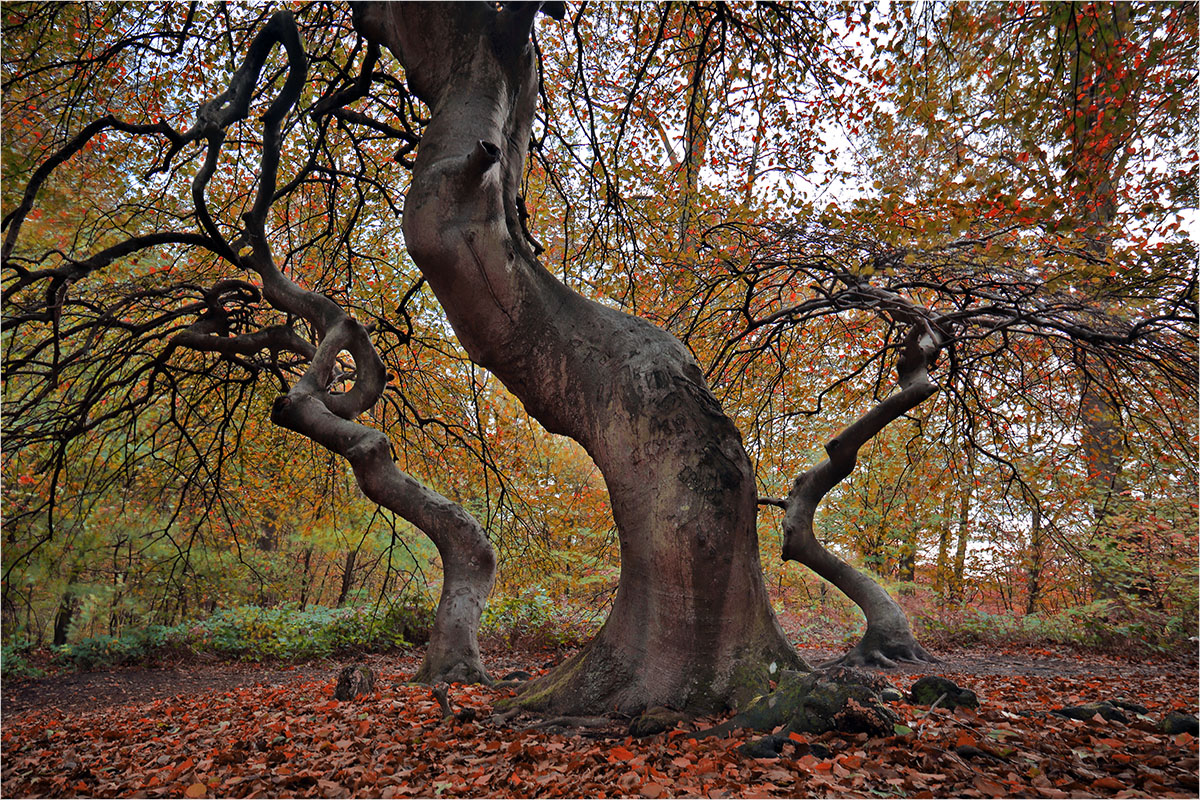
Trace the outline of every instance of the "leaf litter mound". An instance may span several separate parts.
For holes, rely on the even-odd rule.
[[[323,661],[290,671],[262,670],[258,683],[244,666],[228,665],[237,680],[216,680],[217,666],[200,671],[214,679],[207,688],[196,688],[196,674],[171,697],[157,683],[140,699],[135,688],[92,702],[50,704],[24,698],[20,711],[3,713],[3,797],[232,797],[259,796],[333,797],[735,797],[1195,797],[1197,793],[1197,740],[1188,733],[1168,735],[1159,726],[1168,711],[1196,712],[1195,665],[1096,659],[1064,674],[1046,669],[1004,674],[1002,657],[970,654],[959,660],[886,675],[898,689],[906,691],[923,674],[948,675],[980,696],[980,709],[927,707],[899,701],[889,704],[902,721],[893,736],[792,734],[779,759],[750,758],[737,750],[762,734],[740,729],[725,737],[696,738],[720,719],[684,722],[668,732],[640,739],[629,735],[626,721],[575,732],[537,726],[537,718],[493,719],[491,707],[514,691],[456,684],[449,689],[454,709],[473,712],[474,721],[447,720],[429,687],[404,684],[415,664],[413,657],[371,657],[378,678],[376,692],[351,703],[333,700],[338,665]],[[1065,718],[1054,711],[1104,699],[1146,707],[1119,720]],[[544,672],[545,653],[525,653],[524,670]],[[988,671],[972,672],[972,659],[988,662]],[[501,669],[521,663],[508,653]],[[1028,657],[1014,661],[1018,670],[1029,665]]]

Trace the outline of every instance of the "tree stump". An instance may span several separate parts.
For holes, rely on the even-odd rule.
[[[375,687],[375,676],[372,670],[367,665],[351,665],[342,669],[339,674],[334,694],[334,698],[340,701],[348,701],[353,700],[360,696],[372,693]]]

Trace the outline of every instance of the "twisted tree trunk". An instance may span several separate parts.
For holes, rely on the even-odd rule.
[[[595,641],[526,691],[520,701],[527,706],[562,712],[633,712],[656,704],[705,711],[731,706],[766,688],[771,670],[800,664],[770,608],[758,558],[755,491],[750,465],[739,434],[711,394],[694,359],[676,339],[647,322],[587,300],[564,286],[538,263],[520,223],[516,201],[537,93],[537,73],[529,38],[538,3],[508,4],[369,3],[356,7],[356,24],[367,37],[388,47],[405,66],[408,86],[434,110],[418,150],[403,220],[407,248],[437,296],[470,358],[496,375],[548,430],[572,437],[584,446],[605,476],[619,533],[622,569],[613,611]]]
[[[915,640],[904,611],[886,591],[868,576],[828,551],[816,537],[814,527],[815,512],[822,499],[853,471],[860,448],[887,425],[935,394],[939,388],[929,377],[929,368],[940,347],[939,337],[928,324],[914,324],[907,338],[898,368],[900,389],[883,400],[846,428],[826,445],[828,458],[798,477],[785,501],[783,558],[800,562],[834,585],[860,607],[866,619],[867,628],[860,642],[837,662],[850,665],[893,666],[896,661],[934,661],[931,655]]]
[[[466,510],[405,474],[391,458],[390,441],[384,433],[356,420],[382,397],[387,375],[366,329],[329,297],[300,287],[277,267],[267,234],[266,219],[275,197],[282,139],[281,123],[298,101],[306,80],[307,58],[291,12],[275,13],[250,45],[226,92],[201,107],[196,124],[182,141],[203,137],[208,143],[207,158],[192,183],[198,221],[228,260],[260,275],[263,296],[273,307],[310,323],[319,335],[316,347],[285,325],[232,337],[220,322],[223,310],[220,292],[250,292],[257,301],[257,289],[239,281],[224,282],[212,291],[212,313],[172,339],[172,346],[226,354],[284,350],[299,353],[310,360],[304,376],[273,404],[272,421],[299,433],[347,459],[365,496],[419,527],[435,543],[444,564],[443,588],[426,654],[415,680],[423,681],[491,681],[480,659],[477,632],[484,602],[494,582],[495,554],[480,525]],[[286,82],[261,119],[263,124],[262,156],[254,204],[243,216],[244,228],[236,241],[227,244],[207,209],[205,193],[218,162],[227,126],[247,116],[253,92],[268,54],[278,44],[285,50],[289,66]],[[330,389],[345,353],[353,360],[354,383],[347,392]]]

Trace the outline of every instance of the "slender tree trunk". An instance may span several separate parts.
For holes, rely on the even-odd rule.
[[[948,588],[950,567],[949,563],[950,519],[953,508],[951,494],[947,492],[943,505],[943,510],[939,524],[938,546],[934,579],[934,589],[940,599],[946,597]]]
[[[79,607],[79,598],[72,590],[81,573],[79,567],[75,566],[70,570],[64,590],[60,598],[60,603],[55,619],[52,637],[52,645],[59,646],[66,644],[71,624]]]
[[[1123,61],[1119,47],[1129,30],[1133,4],[1113,3],[1102,6],[1093,23],[1085,26],[1074,25],[1072,45],[1064,49],[1068,67],[1081,83],[1076,89],[1084,92],[1084,100],[1067,111],[1077,116],[1071,129],[1071,160],[1065,178],[1070,195],[1074,199],[1088,250],[1098,259],[1107,260],[1114,237],[1113,224],[1118,214],[1118,193],[1129,155],[1110,132],[1115,116],[1105,100],[1124,90],[1133,93],[1124,99],[1136,108],[1132,100],[1141,90],[1141,80],[1132,86],[1113,72]],[[1108,389],[1101,383],[1107,371],[1104,363],[1082,350],[1077,353],[1077,364],[1084,377],[1080,395],[1080,443],[1093,495],[1094,532],[1102,557],[1094,569],[1094,586],[1098,596],[1114,600],[1126,586],[1141,594],[1146,585],[1128,570],[1138,542],[1111,519],[1120,513],[1125,488],[1121,473],[1127,452],[1119,411],[1110,400]]]
[[[1093,500],[1094,537],[1102,556],[1093,576],[1098,596],[1110,599],[1118,597],[1123,586],[1138,587],[1138,580],[1128,568],[1137,546],[1136,538],[1129,536],[1115,518],[1119,516],[1126,487],[1122,475],[1126,447],[1120,427],[1120,418],[1111,405],[1104,389],[1098,382],[1098,376],[1088,373],[1096,364],[1089,365],[1086,355],[1081,354],[1078,359],[1085,376],[1080,398],[1080,444]]]
[[[677,237],[677,248],[679,253],[688,253],[696,247],[697,205],[699,198],[699,177],[706,153],[709,133],[707,116],[709,112],[706,92],[705,60],[697,57],[691,84],[688,94],[687,112],[685,118],[683,149],[680,180],[680,206]]]
[[[446,312],[458,338],[472,360],[494,373],[550,431],[581,442],[605,476],[620,540],[622,571],[612,612],[596,638],[572,658],[529,687],[519,699],[525,706],[563,712],[633,712],[656,704],[705,712],[732,706],[767,688],[771,670],[802,664],[783,635],[770,607],[758,557],[755,484],[740,435],[709,391],[693,358],[677,340],[645,321],[587,300],[565,287],[537,262],[518,220],[517,197],[537,94],[537,73],[529,38],[538,4],[492,7],[485,4],[370,3],[357,7],[360,31],[391,49],[405,66],[408,86],[434,110],[419,147],[404,213],[405,242]]]
[[[343,606],[345,603],[353,584],[354,573],[357,549],[348,551],[345,558],[342,579],[336,604],[339,607]]]
[[[917,537],[918,533],[916,528],[911,521],[915,519],[915,515],[908,515],[909,525],[901,544],[901,550],[898,560],[898,580],[911,584],[916,580],[916,555],[918,547]],[[900,591],[906,594],[912,594],[912,585],[904,587]]]
[[[1038,610],[1042,589],[1041,581],[1045,548],[1042,513],[1040,501],[1032,492],[1028,492],[1027,497],[1032,516],[1030,541],[1026,574],[1026,603],[1025,614],[1033,614]]]
[[[967,467],[963,483],[965,490],[960,495],[959,500],[957,526],[957,537],[950,596],[952,602],[961,604],[964,594],[965,569],[970,530],[970,504],[974,483],[974,459],[973,452],[968,446],[966,454]]]
[[[835,486],[851,474],[861,447],[888,424],[935,394],[939,388],[929,377],[928,368],[939,348],[937,336],[928,325],[914,325],[909,334],[899,367],[900,388],[846,428],[826,445],[827,458],[797,478],[785,502],[783,558],[800,562],[833,584],[859,606],[866,618],[867,628],[860,642],[837,662],[850,665],[894,666],[896,661],[934,661],[931,655],[915,640],[904,611],[888,593],[872,579],[828,551],[815,536],[814,519],[818,504]]]
[[[314,548],[309,547],[304,550],[303,567],[303,571],[301,579],[301,591],[299,599],[299,607],[302,612],[306,608],[308,601],[308,596],[311,585],[311,576],[310,569],[311,559]]]
[[[71,593],[69,589],[62,594],[58,611],[55,618],[52,642],[55,646],[66,645],[71,623],[79,605],[78,598]]]

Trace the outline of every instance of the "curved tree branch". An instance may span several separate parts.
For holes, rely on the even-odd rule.
[[[245,117],[256,77],[274,43],[283,44],[288,56],[289,78],[263,118],[263,145],[258,187],[253,205],[244,215],[246,246],[237,258],[262,278],[264,297],[277,309],[304,318],[315,328],[321,342],[312,350],[309,367],[299,381],[273,404],[272,420],[279,425],[302,434],[349,461],[361,490],[369,498],[418,526],[436,545],[444,563],[443,589],[425,660],[417,676],[421,680],[491,681],[478,654],[477,631],[485,600],[495,578],[495,555],[480,524],[462,507],[425,486],[401,470],[392,457],[389,440],[382,432],[353,420],[371,409],[382,395],[388,377],[366,329],[329,297],[303,288],[277,268],[266,229],[266,218],[274,199],[282,145],[281,124],[299,98],[308,67],[292,14],[283,10],[275,14],[251,44],[250,53],[226,92],[203,107],[197,127],[206,131],[211,146],[204,179],[196,184],[202,194],[215,165],[224,127]],[[345,393],[330,391],[334,368],[344,350],[350,353],[355,365],[354,385]],[[262,339],[263,344],[292,341],[290,336],[282,334]],[[210,338],[197,342],[213,348]]]

